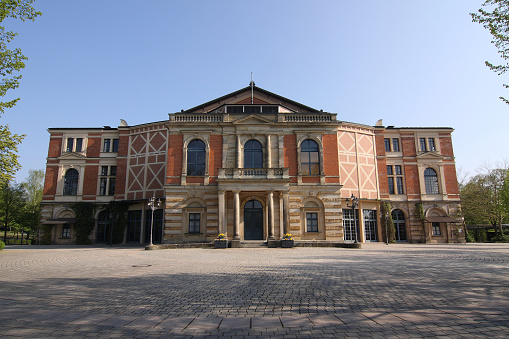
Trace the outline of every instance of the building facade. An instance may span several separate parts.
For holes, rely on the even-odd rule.
[[[451,137],[452,128],[403,128],[365,125],[337,120],[337,114],[320,111],[252,85],[188,110],[170,114],[168,120],[131,126],[124,122],[116,128],[51,128],[43,201],[43,222],[51,231],[51,242],[62,244],[75,242],[74,225],[77,220],[71,204],[80,201],[93,202],[96,206],[95,218],[96,224],[90,236],[92,243],[109,243],[112,219],[105,206],[112,201],[128,202],[127,222],[123,235],[123,243],[148,243],[151,232],[154,243],[211,242],[222,232],[231,240],[258,241],[280,240],[284,233],[291,233],[297,242],[359,242],[383,241],[383,220],[389,216],[381,214],[381,203],[389,203],[398,241],[435,243],[464,241],[460,212],[460,202]],[[163,202],[153,213],[147,203],[152,196]],[[351,209],[351,196],[358,198],[358,204]]]

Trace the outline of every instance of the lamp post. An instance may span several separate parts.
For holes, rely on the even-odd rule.
[[[151,222],[150,229],[150,241],[149,246],[152,246],[153,244],[153,227],[154,211],[161,206],[161,200],[159,199],[155,200],[155,196],[154,196],[149,199],[148,206],[151,208],[152,212]]]
[[[347,207],[351,208],[354,220],[354,229],[355,239],[354,243],[358,243],[357,238],[357,219],[355,213],[355,208],[358,206],[359,202],[359,198],[356,197],[352,194],[350,198],[346,198],[347,203]],[[349,204],[350,201],[350,206]]]

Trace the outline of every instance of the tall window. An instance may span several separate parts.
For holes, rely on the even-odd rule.
[[[388,185],[389,190],[389,194],[404,194],[403,182],[403,178],[402,176],[403,174],[401,165],[387,165]]]
[[[390,140],[389,138],[385,138],[384,141],[385,150],[386,152],[390,152],[391,151],[391,147]]]
[[[188,145],[187,156],[187,175],[192,176],[201,176],[205,175],[205,163],[206,158],[205,143],[200,140],[196,139],[191,141]]]
[[[399,152],[400,150],[399,139],[395,138],[393,140],[392,138],[393,146],[393,151],[395,152]]]
[[[113,139],[112,144],[112,152],[118,152],[119,143],[119,139]]]
[[[98,217],[97,224],[96,243],[105,243],[109,241],[110,237],[110,230],[111,224],[109,212],[105,210],[104,210],[99,213]]]
[[[263,153],[262,146],[260,142],[256,140],[250,140],[245,143],[244,148],[244,168],[263,168]]]
[[[116,166],[101,166],[101,170],[100,175],[101,175],[100,180],[99,195],[104,196],[108,195],[111,196],[115,194],[116,176]]]
[[[306,139],[301,144],[301,163],[302,175],[320,175],[319,146],[314,140]]]
[[[435,142],[434,138],[428,138],[429,151],[435,151]]]
[[[200,233],[200,224],[201,214],[199,213],[189,213],[189,233]]]
[[[439,190],[438,179],[437,174],[435,170],[431,168],[427,168],[424,172],[424,177],[426,194],[439,194]]]
[[[366,241],[377,241],[378,239],[377,226],[377,221],[376,210],[363,210],[364,225]]]
[[[62,233],[62,238],[66,238],[67,239],[71,237],[71,233],[70,224],[63,224]]]
[[[74,148],[74,138],[68,138],[67,141],[67,145],[66,152],[72,152]]]
[[[306,213],[306,226],[307,232],[318,232],[318,213]]]
[[[398,241],[405,241],[407,240],[406,233],[406,224],[405,217],[404,213],[400,210],[398,209],[394,209],[396,210],[393,210],[391,214],[392,214],[393,223],[395,228],[395,240]]]
[[[131,243],[139,243],[140,241],[141,227],[142,211],[140,210],[129,210],[128,213],[128,222],[126,236],[126,242]]]
[[[357,238],[359,233],[358,224],[358,211],[357,209],[353,211],[351,210],[353,209],[343,209],[343,224],[344,240],[347,241],[355,241],[356,239],[355,238],[357,234]]]
[[[104,139],[103,144],[103,152],[110,152],[111,139]]]
[[[77,195],[79,174],[77,170],[72,168],[68,170],[67,171],[64,177],[64,186],[63,195],[72,196],[73,196]]]
[[[421,138],[419,139],[420,143],[420,151],[425,152],[427,151],[426,144],[426,138]]]

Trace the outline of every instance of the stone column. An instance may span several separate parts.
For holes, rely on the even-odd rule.
[[[271,140],[271,135],[267,135],[267,168],[272,168],[272,159]]]
[[[284,193],[283,191],[283,212],[282,210],[283,216],[283,224],[284,234],[289,233],[289,192],[285,191]]]
[[[242,150],[241,149],[241,144],[240,135],[237,135],[237,168],[242,168],[241,161]]]
[[[235,213],[234,218],[234,238],[232,239],[239,240],[240,240],[240,235],[239,231],[240,225],[240,200],[239,191],[234,191],[234,209]]]
[[[274,239],[274,192],[270,191],[268,193],[268,239]]]
[[[226,217],[225,212],[226,208],[225,207],[225,191],[219,191],[218,194],[218,232],[226,234],[227,230],[225,226]]]

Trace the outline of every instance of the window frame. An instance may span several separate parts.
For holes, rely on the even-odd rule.
[[[69,224],[64,224],[62,225],[62,229],[61,238],[64,239],[70,239],[71,237],[71,225]]]
[[[259,140],[255,139],[249,139],[244,143],[243,152],[243,168],[250,169],[259,169],[264,168],[264,159],[263,144]],[[256,145],[260,147],[253,148],[252,145]]]
[[[191,212],[189,213],[188,214],[188,232],[186,233],[193,234],[200,234],[201,232],[201,213],[197,212]]]
[[[203,140],[194,138],[190,141],[187,146],[186,155],[186,176],[206,176],[207,151],[207,145]],[[203,148],[194,146],[199,143],[200,146],[203,145]],[[203,161],[199,161],[201,154],[203,157]]]
[[[79,171],[74,168],[70,168],[65,171],[64,177],[63,194],[65,196],[77,196],[78,194],[79,182]],[[76,173],[76,175],[71,177],[69,173]]]
[[[387,152],[391,152],[391,142],[390,138],[384,138],[384,143],[385,151]]]
[[[432,222],[431,229],[432,227],[432,236],[437,236],[435,237],[442,236],[441,227],[440,222]]]
[[[318,143],[312,139],[308,138],[301,141],[300,146],[300,167],[302,176],[317,176],[321,175],[321,167],[320,147]],[[312,157],[315,155],[316,157],[316,161],[312,161]]]
[[[398,152],[402,151],[400,149],[400,145],[399,138],[392,138],[392,151],[394,152]]]
[[[306,219],[306,232],[309,233],[318,233],[319,231],[319,225],[318,212],[307,212],[305,213]],[[311,220],[311,225],[310,223]]]
[[[439,182],[438,173],[434,168],[428,167],[424,170],[423,174],[425,190],[425,193],[431,195],[435,195],[440,194],[440,187]],[[430,175],[431,171],[435,174],[434,175]]]

